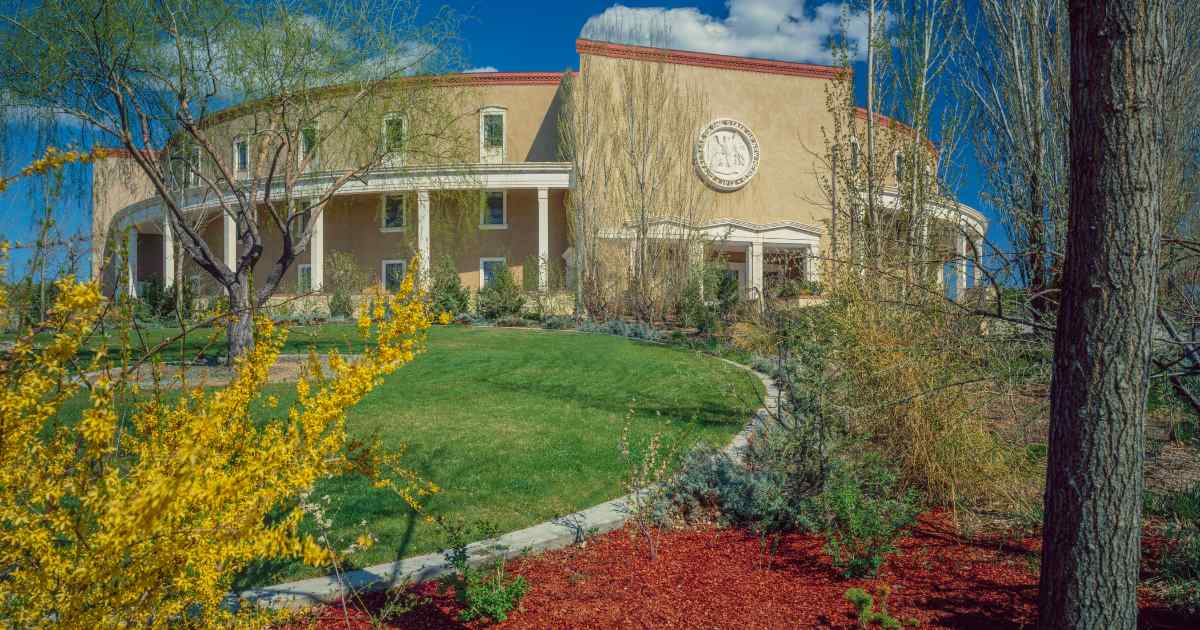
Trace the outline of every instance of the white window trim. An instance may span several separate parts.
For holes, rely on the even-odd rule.
[[[387,291],[387,267],[391,264],[398,264],[402,266],[403,271],[402,278],[407,275],[407,267],[408,261],[400,259],[385,259],[381,261],[381,266],[380,287],[385,291]]]
[[[303,263],[297,265],[297,293],[312,292],[311,279],[311,263]],[[307,289],[303,289],[300,285],[300,280],[303,276],[303,271],[307,268],[309,275],[309,286]]]
[[[233,147],[233,163],[235,176],[249,176],[252,166],[252,159],[249,140],[249,136],[238,136],[234,138]],[[246,145],[246,161],[245,168],[239,168],[238,159],[239,150],[238,145],[244,142]]]
[[[504,230],[509,228],[507,205],[507,190],[497,190],[493,189],[484,191],[484,205],[480,210],[479,229],[484,230]],[[499,192],[502,196],[502,208],[503,222],[500,224],[487,224],[483,222],[488,209],[486,202],[487,195]]]
[[[200,186],[201,183],[200,172],[202,161],[202,152],[199,144],[191,147],[189,159],[191,160],[187,166],[187,174],[186,178],[187,187],[191,188]]]
[[[381,124],[381,133],[383,153],[383,162],[385,166],[402,166],[404,159],[403,151],[392,151],[388,144],[389,140],[387,130],[387,126],[390,121],[395,120],[401,121],[402,132],[405,139],[407,139],[409,130],[407,118],[403,113],[397,112],[392,112],[384,115]]]
[[[481,289],[486,286],[486,276],[484,272],[485,263],[491,263],[498,262],[507,266],[507,262],[506,257],[481,257],[479,260],[479,288]]]
[[[379,223],[380,233],[400,233],[405,232],[407,224],[407,214],[408,210],[407,203],[407,196],[403,194],[384,194],[380,196]],[[390,227],[386,225],[386,216],[387,202],[389,198],[399,198],[403,201],[402,220],[403,224],[398,227]]]
[[[304,173],[316,171],[320,161],[319,149],[320,135],[319,137],[320,130],[319,123],[315,123],[303,125],[300,129],[297,140],[298,147],[296,163],[296,166],[299,171],[303,162],[305,153],[304,138],[304,131],[310,128],[314,130],[316,137],[317,147],[313,147],[313,157]]]
[[[479,146],[481,163],[502,163],[506,161],[507,155],[507,109],[499,106],[488,106],[479,109]],[[486,145],[485,120],[488,115],[499,115],[501,119],[501,145],[498,149],[494,148],[489,149]],[[493,155],[498,151],[499,155]]]

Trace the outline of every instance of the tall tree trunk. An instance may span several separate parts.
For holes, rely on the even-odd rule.
[[[1136,628],[1136,590],[1140,558],[1143,440],[1159,250],[1163,121],[1164,0],[1070,0],[1071,51],[1070,194],[1066,259],[1056,333],[1040,597],[1040,628]]]

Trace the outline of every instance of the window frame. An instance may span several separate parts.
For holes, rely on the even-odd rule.
[[[500,106],[487,106],[479,109],[479,147],[481,163],[505,163],[507,156],[507,109]],[[499,116],[501,128],[500,139],[500,147],[489,147],[487,143],[486,122],[488,117]]]
[[[381,126],[383,157],[384,164],[388,166],[398,166],[403,164],[404,158],[404,147],[402,146],[398,149],[393,150],[390,143],[391,139],[388,133],[388,126],[391,121],[399,121],[401,129],[401,140],[402,144],[406,144],[409,129],[407,117],[403,112],[389,112],[382,117]]]
[[[407,226],[408,200],[408,195],[401,193],[386,194],[381,195],[380,210],[380,219],[379,228],[381,233],[401,233],[405,231]],[[402,205],[401,212],[401,226],[387,226],[387,206],[389,199],[397,198],[401,200]]]
[[[241,136],[236,136],[233,143],[233,169],[235,177],[248,177],[251,169],[251,159],[249,137],[243,135]],[[244,167],[240,163],[241,144],[245,146],[245,150],[246,158]]]
[[[201,185],[201,177],[202,151],[200,145],[193,145],[190,149],[189,161],[187,163],[186,187],[190,188],[194,188]]]
[[[299,263],[297,266],[297,294],[305,294],[313,292],[312,291],[311,263]],[[306,270],[308,273],[308,287],[302,287],[302,279]]]
[[[487,263],[499,263],[505,265],[507,268],[507,258],[502,256],[500,257],[479,257],[479,288],[482,289],[488,285],[485,269]]]
[[[381,264],[380,288],[386,292],[391,292],[387,285],[388,278],[387,271],[388,266],[396,264],[401,265],[402,271],[400,278],[402,283],[407,274],[407,267],[408,261],[401,259],[382,259]]]
[[[503,189],[489,189],[484,191],[484,203],[480,210],[479,229],[484,230],[503,230],[509,228],[508,215],[507,190]],[[489,214],[488,200],[489,196],[496,193],[500,193],[502,201],[502,223],[497,224],[491,223],[485,223],[485,219]]]
[[[318,153],[320,141],[319,134],[319,124],[315,122],[304,125],[300,128],[298,136],[298,147],[296,165],[297,169],[301,169],[306,155],[311,150],[313,156],[306,168],[302,168],[302,172],[307,173],[316,170],[319,163],[319,153]],[[311,129],[317,146],[310,147],[306,147],[305,132]]]

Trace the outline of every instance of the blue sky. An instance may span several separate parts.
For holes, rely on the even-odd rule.
[[[578,66],[574,42],[589,19],[604,15],[632,19],[664,19],[671,24],[675,47],[711,52],[819,63],[829,62],[823,45],[841,3],[810,0],[624,1],[620,5],[600,0],[565,0],[538,2],[483,2],[479,0],[425,0],[426,12],[445,4],[469,17],[461,27],[467,68],[493,68],[500,71],[560,71]],[[32,217],[41,203],[37,191],[22,183],[0,197],[0,238],[28,242],[37,232]],[[91,194],[86,171],[78,169],[63,188],[67,192],[55,203],[63,233],[85,233],[90,224]],[[10,171],[27,160],[39,142],[11,126],[4,135],[6,164]],[[971,161],[963,165],[967,174],[959,193],[960,201],[989,213],[980,200],[981,183]],[[19,249],[13,255],[11,274],[23,273],[28,257]],[[857,92],[860,105],[865,103],[865,85],[861,84],[865,68],[859,68]],[[994,242],[1003,240],[1002,231],[994,219],[988,237]],[[86,276],[86,258],[81,271]]]

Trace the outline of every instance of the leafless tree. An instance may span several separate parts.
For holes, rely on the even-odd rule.
[[[414,1],[278,0],[270,3],[178,0],[149,5],[131,0],[52,0],[21,7],[0,19],[0,86],[23,103],[68,115],[126,149],[164,207],[170,227],[185,254],[224,289],[231,311],[228,333],[230,360],[253,346],[253,312],[266,304],[297,257],[308,248],[316,221],[332,197],[348,183],[402,155],[405,163],[447,160],[457,149],[452,141],[457,107],[447,107],[430,74],[453,62],[457,17],[445,11],[423,21]],[[210,247],[184,208],[194,205],[214,205],[236,225],[236,256],[232,265]],[[264,230],[279,235],[281,246],[261,284],[255,285],[254,269],[264,254]],[[241,105],[214,118],[211,113],[237,103]],[[402,122],[384,123],[384,114]]]

